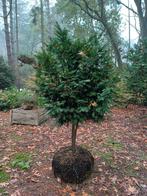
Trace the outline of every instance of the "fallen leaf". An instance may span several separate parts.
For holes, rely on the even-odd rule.
[[[129,196],[130,195],[139,193],[138,192],[137,189],[133,186],[129,186],[128,191]]]
[[[16,190],[15,192],[10,195],[12,196],[21,196],[21,194],[19,190]]]
[[[82,196],[88,196],[88,193],[87,193],[83,191],[82,194]]]
[[[73,193],[70,193],[70,196],[75,196],[75,192],[71,192]]]

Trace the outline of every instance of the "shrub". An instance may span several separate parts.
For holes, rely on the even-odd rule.
[[[122,107],[127,107],[129,103],[130,103],[132,99],[132,95],[128,89],[127,84],[126,76],[127,74],[127,70],[125,69],[120,72],[120,70],[115,70],[115,74],[114,72],[115,77],[117,80],[115,87],[115,92],[113,98],[113,106]]]
[[[31,91],[24,89],[19,90],[15,88],[11,88],[0,92],[0,110],[5,111],[10,109],[15,108],[22,106],[22,104],[23,104],[32,100],[33,100],[34,93],[31,92]]]
[[[56,117],[60,124],[71,122],[73,132],[77,130],[78,123],[83,121],[87,119],[92,119],[97,121],[103,118],[104,114],[108,111],[112,96],[112,92],[113,88],[111,77],[111,61],[108,52],[100,44],[96,37],[93,37],[87,40],[80,41],[69,37],[68,33],[65,29],[63,30],[57,25],[56,37],[52,39],[47,47],[37,55],[38,60],[37,77],[38,90],[42,96],[44,96],[47,102],[47,107],[51,116]]]
[[[12,77],[11,72],[8,66],[7,67],[2,56],[0,56],[0,89],[4,89],[10,87],[12,83]]]
[[[132,101],[139,103],[146,105],[147,105],[147,40],[146,42],[142,42],[137,45],[135,45],[135,48],[130,51],[129,55],[129,59],[131,63],[131,64],[128,69],[128,74],[127,79],[128,83],[128,87],[130,91],[133,95],[134,100]]]

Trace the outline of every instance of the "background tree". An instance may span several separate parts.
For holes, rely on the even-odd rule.
[[[45,1],[41,0],[40,1],[40,8],[41,22],[41,39],[42,47],[44,47],[45,41],[44,28],[44,6],[43,2]]]
[[[3,15],[4,25],[5,39],[6,43],[7,55],[9,65],[13,64],[12,56],[11,47],[11,41],[10,37],[9,26],[8,17],[11,11],[10,9],[8,12],[7,7],[7,2],[6,0],[2,0],[2,5]]]
[[[117,6],[116,2],[109,0],[110,1],[100,0],[96,2],[97,1],[93,1],[81,0],[83,1],[75,0],[69,0],[72,2],[76,5],[80,7],[80,9],[90,17],[96,21],[98,21],[102,26],[106,32],[107,35],[112,45],[114,51],[115,57],[117,61],[119,67],[122,67],[122,63],[121,52],[117,38],[118,36],[117,37],[118,30],[114,28],[114,25],[112,28],[111,17],[112,13],[117,10]],[[115,21],[114,19],[113,21]]]
[[[117,3],[122,5],[123,6],[124,6],[129,9],[137,16],[138,16],[140,27],[140,37],[142,40],[146,40],[147,38],[147,0],[134,0],[135,6],[136,4],[137,12],[136,10],[131,8],[132,7],[127,7],[129,6],[123,3],[123,2],[119,0],[115,0]]]
[[[85,38],[97,32],[97,34],[101,34],[100,26],[99,28],[97,25],[98,24],[95,24],[94,20],[89,17],[88,15],[81,11],[81,9],[72,3],[67,0],[58,0],[55,5],[56,13],[60,16],[63,27],[64,26],[68,29],[71,34],[78,38],[82,38],[85,37]],[[99,30],[99,31],[96,30],[100,29]]]
[[[131,64],[128,68],[129,74],[127,78],[128,79],[127,84],[130,91],[133,95],[133,99],[132,101],[136,103],[147,105],[147,42],[144,42],[144,41],[139,44],[135,46],[135,48],[130,50],[129,55],[129,59]]]
[[[10,87],[12,84],[12,76],[11,72],[10,67],[9,67],[6,65],[2,56],[0,56],[0,89],[4,89]]]

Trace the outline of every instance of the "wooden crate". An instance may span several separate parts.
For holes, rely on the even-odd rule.
[[[18,109],[12,109],[10,113],[10,122],[11,124],[15,124],[32,125],[39,125],[47,120],[49,116],[48,115],[47,111],[44,109],[37,109],[29,110],[25,110],[21,108],[16,108]]]

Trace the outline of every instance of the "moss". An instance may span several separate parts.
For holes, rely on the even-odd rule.
[[[4,196],[8,195],[8,193],[4,188],[0,188],[0,195]]]

